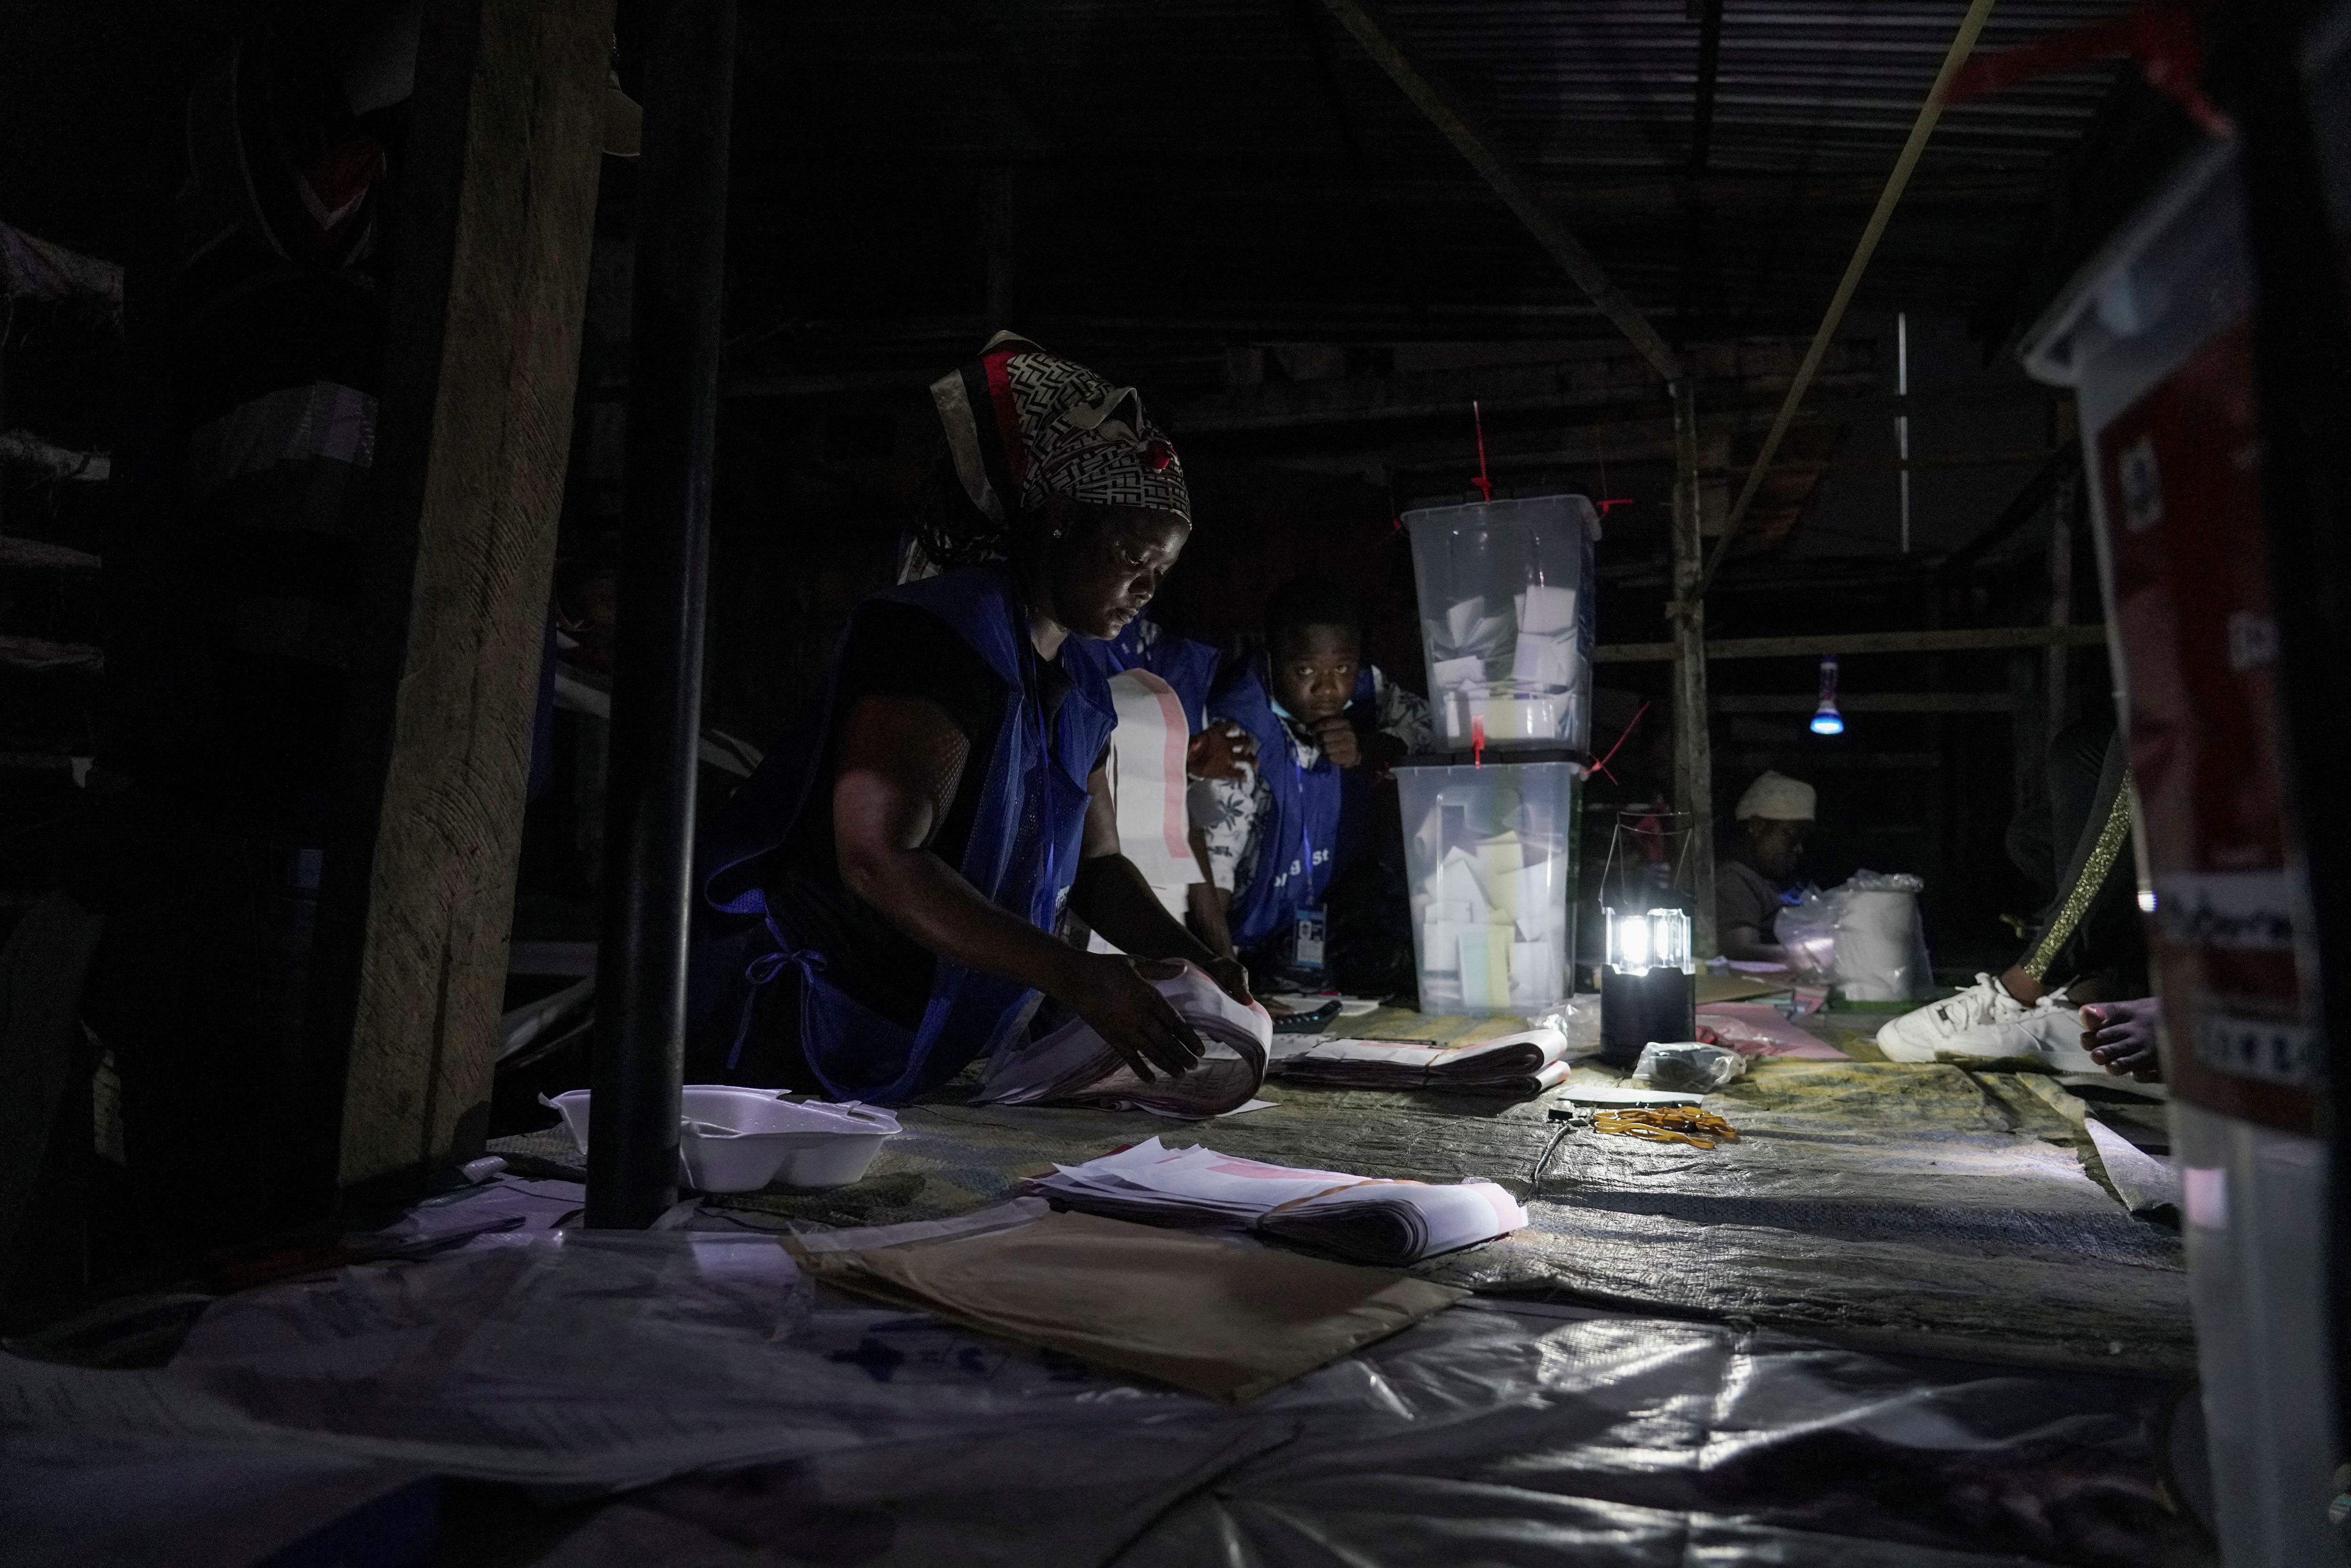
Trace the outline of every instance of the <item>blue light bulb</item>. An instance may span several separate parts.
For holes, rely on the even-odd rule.
[[[1845,727],[1837,706],[1839,665],[1834,654],[1823,657],[1820,670],[1818,706],[1810,722],[1810,730],[1816,735],[1830,736],[1842,734]]]

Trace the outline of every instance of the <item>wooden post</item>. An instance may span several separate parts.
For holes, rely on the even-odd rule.
[[[348,769],[325,893],[312,1039],[330,1082],[319,1087],[340,1110],[335,1183],[403,1177],[477,1150],[486,1129],[541,652],[576,384],[601,149],[613,0],[429,0],[424,16],[389,317],[366,605],[354,630]]]
[[[1692,883],[1697,904],[1693,918],[1695,950],[1701,958],[1719,953],[1715,909],[1715,863],[1711,793],[1711,757],[1702,579],[1705,572],[1695,402],[1691,381],[1687,376],[1672,383],[1676,457],[1671,538],[1674,597],[1667,606],[1673,643],[1673,708],[1676,808],[1689,815],[1693,833],[1691,850]]]

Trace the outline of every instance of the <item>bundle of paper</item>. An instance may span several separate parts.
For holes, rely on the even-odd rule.
[[[1413,1041],[1338,1039],[1322,1041],[1307,1051],[1279,1062],[1276,1070],[1285,1077],[1312,1082],[1367,1089],[1443,1089],[1530,1097],[1562,1083],[1569,1074],[1567,1037],[1558,1030],[1544,1028],[1479,1043],[1445,1047]]]
[[[1235,1111],[1252,1100],[1266,1078],[1273,1020],[1261,1004],[1239,1005],[1198,967],[1186,964],[1177,975],[1152,983],[1201,1038],[1208,1052],[1193,1070],[1172,1078],[1159,1072],[1146,1082],[1083,1019],[1074,1019],[1038,1040],[1016,1042],[991,1059],[982,1082],[979,1102],[1012,1104],[1049,1103],[1140,1109],[1165,1116],[1199,1119]]]
[[[1108,763],[1122,853],[1137,868],[1170,913],[1181,918],[1186,906],[1186,888],[1204,880],[1189,842],[1186,749],[1191,729],[1182,702],[1167,682],[1147,670],[1127,670],[1109,681],[1117,720]]]
[[[1075,1166],[1057,1166],[1054,1175],[1033,1180],[1030,1186],[1057,1205],[1116,1218],[1177,1228],[1251,1230],[1353,1260],[1395,1267],[1505,1235],[1528,1224],[1527,1215],[1507,1191],[1486,1180],[1440,1186],[1276,1166],[1225,1155],[1202,1146],[1169,1150],[1155,1137],[1135,1147]]]

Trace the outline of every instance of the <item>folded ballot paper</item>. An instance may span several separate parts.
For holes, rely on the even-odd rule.
[[[1426,621],[1424,630],[1431,661],[1432,679],[1438,687],[1449,688],[1481,683],[1504,674],[1500,662],[1511,657],[1512,621],[1509,614],[1488,614],[1485,600],[1475,597],[1449,606],[1444,619]]]
[[[1520,683],[1562,689],[1577,685],[1582,676],[1575,590],[1534,583],[1514,599],[1516,634],[1511,674]]]
[[[1556,1029],[1540,1029],[1489,1041],[1452,1046],[1361,1039],[1331,1039],[1278,1064],[1280,1074],[1292,1080],[1363,1089],[1437,1089],[1530,1098],[1565,1082],[1570,1072],[1568,1038]]]
[[[1057,1166],[1053,1175],[1032,1180],[1030,1186],[1056,1205],[1114,1218],[1186,1228],[1249,1230],[1361,1263],[1395,1267],[1509,1234],[1529,1223],[1527,1215],[1508,1192],[1488,1180],[1437,1185],[1274,1166],[1219,1154],[1203,1146],[1170,1150],[1155,1137],[1134,1147],[1077,1166]]]
[[[1448,745],[1470,744],[1480,734],[1487,742],[1555,741],[1580,734],[1581,685],[1585,674],[1577,591],[1537,582],[1511,597],[1506,612],[1497,600],[1490,614],[1486,597],[1471,597],[1450,605],[1442,618],[1425,621],[1435,716]]]
[[[1017,1041],[991,1059],[982,1081],[978,1102],[1010,1104],[1047,1103],[1138,1109],[1176,1118],[1206,1118],[1238,1110],[1251,1101],[1265,1081],[1273,1030],[1271,1017],[1260,1004],[1239,1005],[1199,967],[1185,963],[1177,975],[1152,983],[1201,1038],[1207,1053],[1193,1070],[1172,1079],[1159,1072],[1147,1083],[1084,1020],[1075,1019],[1037,1040]]]

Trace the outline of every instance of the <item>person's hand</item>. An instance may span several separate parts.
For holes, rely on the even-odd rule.
[[[2085,1026],[2082,1043],[2094,1061],[2113,1075],[2153,1079],[2160,1072],[2156,1035],[2161,1014],[2160,999],[2151,998],[2087,1005],[2081,1009]]]
[[[1224,956],[1214,957],[1200,967],[1232,998],[1245,1007],[1252,1004],[1254,999],[1248,983],[1246,968],[1235,956]]]
[[[1092,1026],[1143,1082],[1154,1082],[1154,1067],[1174,1078],[1196,1066],[1204,1055],[1203,1042],[1150,982],[1179,972],[1174,963],[1138,959],[1118,955],[1075,954],[1069,976],[1056,992],[1056,998]]]
[[[1315,722],[1309,727],[1324,753],[1333,764],[1343,768],[1360,766],[1364,759],[1361,741],[1353,727],[1343,714]]]
[[[1186,753],[1186,774],[1193,779],[1238,779],[1245,776],[1247,767],[1256,761],[1256,740],[1242,727],[1229,721],[1220,721],[1188,739]]]

